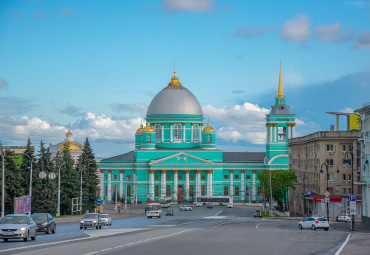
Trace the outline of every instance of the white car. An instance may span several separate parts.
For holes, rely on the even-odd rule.
[[[233,203],[228,203],[227,206],[227,208],[233,208]]]
[[[196,207],[200,207],[204,204],[201,202],[197,202],[196,205]]]
[[[323,229],[326,231],[330,230],[329,229],[329,223],[327,219],[323,217],[309,217],[298,223],[298,228],[301,229],[306,228],[310,228],[313,230],[319,229]]]
[[[343,222],[341,221],[347,222],[351,221],[351,216],[346,214],[344,215],[338,215],[336,219],[337,222]]]
[[[111,226],[112,224],[112,219],[110,215],[108,214],[100,214],[101,220],[103,225]]]
[[[181,205],[180,207],[180,211],[192,211],[192,207],[191,207],[187,205]]]

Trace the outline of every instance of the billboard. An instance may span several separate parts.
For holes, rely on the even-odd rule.
[[[356,114],[350,114],[350,130],[359,130],[360,128],[360,116],[362,115]]]
[[[17,214],[29,213],[31,210],[31,198],[28,194],[28,196],[18,197],[14,199],[14,213]]]

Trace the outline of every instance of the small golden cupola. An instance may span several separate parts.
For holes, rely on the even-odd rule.
[[[155,132],[154,128],[149,125],[149,123],[146,123],[148,124],[144,127],[143,132]]]
[[[137,129],[136,134],[141,134],[143,131],[143,125],[141,124],[139,129]]]
[[[172,78],[171,79],[171,80],[168,85],[171,86],[181,86],[181,82],[178,81],[180,80],[176,77],[176,73],[174,70],[174,74]]]
[[[215,133],[215,129],[211,126],[210,127],[210,123],[208,122],[206,127],[204,127],[203,132],[204,133]]]

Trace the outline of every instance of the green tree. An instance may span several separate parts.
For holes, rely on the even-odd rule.
[[[289,188],[295,190],[294,182],[296,182],[297,178],[293,169],[286,171],[271,171],[271,178],[272,196],[274,201],[278,203],[277,209],[280,211],[286,211],[288,208],[288,200],[287,196]],[[258,179],[260,180],[260,184],[263,188],[263,193],[266,200],[270,201],[270,171],[265,171],[258,174]]]
[[[77,171],[74,167],[74,162],[70,154],[69,145],[67,142],[63,147],[61,152],[58,152],[57,159],[57,165],[61,165],[61,176],[60,211],[61,215],[71,214],[72,210],[72,198],[79,198],[79,189],[80,185],[79,179],[79,175]]]
[[[14,200],[16,197],[20,197],[25,195],[24,180],[22,171],[17,163],[17,157],[14,152],[9,150],[4,151],[5,179],[4,178],[5,186],[4,188],[5,192],[4,196],[5,198],[4,204],[5,208],[5,214],[14,213]],[[2,166],[2,157],[0,157],[1,164]],[[3,175],[1,170],[0,175]],[[1,196],[1,189],[0,194]],[[0,177],[3,178],[3,176]]]
[[[55,169],[51,160],[51,154],[47,148],[45,148],[45,144],[41,141],[40,146],[40,150],[38,156],[38,160],[35,169],[34,173],[33,190],[33,195],[34,199],[32,203],[32,212],[46,212],[54,214],[56,212],[57,202],[57,179],[50,179],[48,174],[55,173]],[[41,172],[45,174],[44,178],[40,178],[40,174]]]
[[[83,152],[80,156],[78,163],[78,172],[82,171],[82,192],[83,190],[82,199],[82,208],[83,212],[87,210],[91,212],[95,210],[95,203],[97,196],[98,186],[97,165],[93,151],[89,142],[87,137],[84,145]]]
[[[35,153],[34,149],[31,144],[30,138],[28,138],[27,145],[26,149],[22,155],[22,163],[20,167],[22,173],[23,179],[23,187],[25,188],[26,192],[27,193],[23,195],[29,195],[30,176],[31,162],[32,164],[33,171],[36,162]],[[31,202],[31,206],[34,200],[34,194],[32,194]],[[35,175],[33,172],[32,177],[32,181],[36,180],[35,179]]]

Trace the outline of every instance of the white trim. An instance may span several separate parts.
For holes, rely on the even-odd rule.
[[[271,165],[271,162],[276,159],[278,158],[285,157],[283,158],[288,158],[289,160],[289,154],[279,154],[281,155],[277,155],[273,157],[268,161],[268,165]],[[279,164],[282,165],[286,165],[284,164]]]

